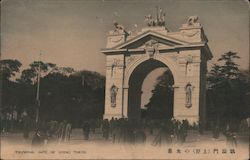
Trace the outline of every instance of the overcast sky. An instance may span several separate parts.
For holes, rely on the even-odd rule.
[[[137,31],[145,26],[144,21],[144,16],[150,14],[155,14],[156,11],[155,6],[160,6],[166,14],[166,27],[171,31],[176,31],[187,18],[192,15],[198,15],[200,23],[203,25],[205,32],[209,40],[209,45],[214,56],[213,60],[209,62],[210,65],[216,61],[220,54],[230,50],[238,52],[240,57],[242,57],[240,64],[242,68],[248,68],[249,60],[249,40],[248,5],[246,1],[236,0],[226,0],[222,1],[216,0],[154,0],[138,0],[134,1],[130,0],[121,0],[117,1],[111,0],[93,0],[89,1],[79,0],[6,0],[2,2],[1,15],[1,47],[2,59],[12,58],[20,60],[25,67],[33,61],[38,59],[39,52],[42,51],[42,60],[55,63],[61,66],[67,66],[72,67],[78,70],[93,70],[105,75],[105,56],[100,53],[100,49],[105,47],[106,43],[106,36],[109,30],[113,29],[113,21],[117,21],[125,26],[127,30],[135,30],[134,24],[138,25]]]

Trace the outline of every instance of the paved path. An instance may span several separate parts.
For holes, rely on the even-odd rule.
[[[182,145],[178,145],[162,144],[160,147],[152,146],[152,142],[156,133],[151,137],[147,132],[147,140],[146,144],[142,145],[118,144],[112,144],[111,138],[106,142],[102,137],[101,132],[97,130],[95,134],[90,134],[90,140],[83,140],[82,129],[73,129],[72,136],[70,142],[62,143],[53,143],[37,148],[31,147],[31,137],[27,142],[22,138],[22,134],[18,133],[5,135],[1,136],[1,158],[22,159],[34,159],[39,157],[41,159],[55,158],[68,159],[72,158],[77,159],[87,159],[92,158],[97,159],[101,159],[105,158],[110,159],[140,159],[144,158],[149,159],[194,159],[194,157],[201,159],[213,159],[217,158],[224,159],[247,159],[248,155],[248,147],[247,143],[242,143],[235,149],[226,145],[225,137],[221,135],[218,140],[213,140],[211,132],[204,132],[204,135],[200,136],[196,131],[189,131],[187,141]],[[227,154],[222,154],[223,149],[226,149]],[[230,154],[230,149],[234,149],[234,154]],[[218,153],[213,151],[218,149]],[[33,135],[34,133],[29,134]]]

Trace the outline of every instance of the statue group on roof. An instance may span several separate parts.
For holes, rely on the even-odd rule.
[[[151,14],[146,16],[145,17],[145,21],[149,27],[154,26],[165,26],[165,12],[164,14],[161,8],[160,8],[158,13],[158,6],[157,9],[157,16],[155,20]]]

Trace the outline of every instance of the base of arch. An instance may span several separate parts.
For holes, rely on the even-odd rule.
[[[106,119],[111,120],[113,116],[113,118],[115,118],[119,119],[120,118],[128,118],[125,116],[120,115],[122,114],[104,114],[103,117],[103,119]]]
[[[199,120],[199,116],[197,115],[177,115],[179,116],[174,116],[174,118],[181,121],[182,120],[187,120],[189,123],[191,125],[195,123],[198,124]]]
[[[174,118],[181,121],[184,120],[188,120],[189,124],[191,124],[191,125],[195,123],[198,124],[199,120],[199,116],[193,115],[177,115],[179,116],[174,116]],[[113,118],[111,117],[115,118],[119,118],[117,119],[122,118],[128,118],[127,116],[123,116],[120,114],[104,114],[103,117],[103,119],[107,119],[109,120]]]

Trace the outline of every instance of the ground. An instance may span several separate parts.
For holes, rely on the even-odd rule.
[[[183,145],[177,144],[163,144],[160,146],[153,146],[152,143],[156,133],[150,137],[147,133],[147,142],[143,145],[121,144],[113,144],[111,138],[107,141],[104,140],[99,130],[94,134],[90,134],[90,140],[83,140],[82,129],[73,129],[71,140],[68,142],[60,143],[54,142],[38,148],[35,148],[30,145],[31,141],[30,137],[26,142],[22,137],[22,133],[10,133],[1,135],[1,158],[6,159],[48,159],[46,158],[52,159],[56,158],[63,159],[177,159],[192,159],[196,158],[203,159],[213,159],[217,158],[224,159],[248,159],[249,153],[247,137],[238,136],[238,144],[237,149],[226,145],[226,139],[222,134],[217,141],[213,139],[210,131],[206,132],[202,135],[200,135],[195,131],[189,131],[188,134],[187,140]],[[34,133],[29,134],[33,135]]]

